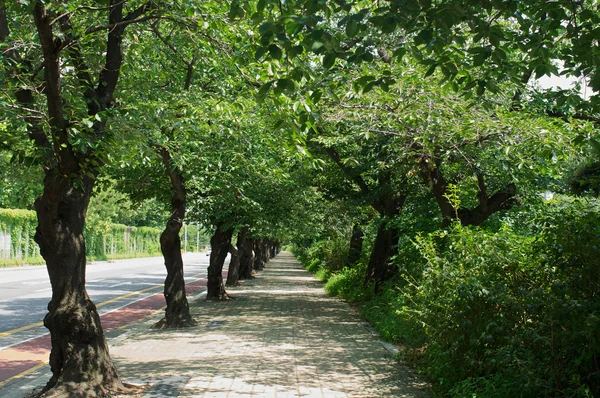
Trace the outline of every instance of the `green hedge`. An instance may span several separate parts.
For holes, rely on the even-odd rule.
[[[0,209],[0,262],[4,262],[12,260],[24,260],[40,258],[39,248],[33,239],[36,227],[36,217],[35,212],[24,210]]]
[[[115,224],[102,221],[86,224],[85,234],[87,253],[89,258],[97,259],[135,257],[160,254],[160,247],[159,238],[162,231],[156,228],[144,227],[131,227],[121,224]],[[10,265],[27,263],[32,264],[38,264],[43,263],[38,246],[33,239],[38,220],[34,211],[6,209],[0,209],[0,265]],[[182,250],[188,252],[195,252],[202,251],[208,243],[208,238],[198,225],[186,225],[182,230]]]

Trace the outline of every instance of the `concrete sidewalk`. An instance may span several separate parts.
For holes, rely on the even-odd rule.
[[[314,279],[290,253],[282,252],[253,280],[243,281],[239,287],[226,289],[236,299],[222,302],[207,302],[203,293],[190,298],[190,309],[199,326],[193,328],[165,331],[153,330],[149,327],[162,317],[163,310],[152,317],[106,334],[110,347],[111,355],[124,382],[150,385],[143,398],[173,397],[397,397],[428,397],[425,384],[394,360],[389,348],[354,312],[348,304],[325,294],[322,283]],[[18,398],[42,387],[50,377],[49,367],[45,366],[8,386],[0,395],[9,398]]]
[[[237,299],[223,302],[206,302],[203,297],[191,302],[191,312],[200,325],[190,329],[167,331],[153,331],[148,328],[155,320],[140,324],[111,344],[111,354],[123,379],[132,382],[150,382],[153,386],[145,396],[150,397],[178,396],[201,397],[425,397],[424,385],[411,376],[408,370],[396,362],[382,344],[380,338],[372,333],[354,314],[349,305],[326,295],[320,282],[316,281],[290,253],[282,252],[255,278],[227,291]]]

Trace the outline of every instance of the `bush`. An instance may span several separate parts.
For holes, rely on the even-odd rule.
[[[294,247],[292,251],[296,256],[304,265],[307,270],[313,273],[317,273],[322,270],[316,277],[322,280],[327,280],[330,274],[341,269],[347,257],[349,237],[347,241],[344,236],[340,236],[334,239],[327,239],[314,242],[309,248],[304,248]]]
[[[328,270],[323,268],[321,268],[315,272],[315,278],[326,283],[329,278],[331,274],[332,273]]]
[[[331,295],[338,296],[350,302],[362,302],[370,295],[372,295],[372,289],[365,289],[363,285],[366,271],[366,267],[363,263],[359,263],[352,267],[345,267],[340,271],[331,275],[328,280],[325,286],[325,290]]]
[[[416,322],[422,322],[429,342],[426,352],[426,370],[438,383],[442,390],[455,396],[473,395],[478,396],[520,396],[525,397],[598,395],[600,383],[600,293],[600,212],[582,202],[549,206],[546,213],[534,221],[538,230],[536,235],[517,235],[506,227],[494,234],[478,228],[466,228],[456,225],[448,233],[440,232],[416,238],[416,245],[427,262],[420,282],[402,288],[406,303],[410,303]]]

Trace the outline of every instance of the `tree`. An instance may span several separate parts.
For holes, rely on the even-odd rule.
[[[3,104],[11,104],[24,114],[27,132],[44,161],[44,191],[35,202],[38,224],[35,237],[46,263],[52,287],[52,296],[44,322],[51,335],[50,366],[53,374],[45,389],[53,389],[58,394],[104,395],[109,391],[124,390],[109,354],[96,308],[85,290],[86,251],[83,235],[86,213],[94,184],[104,162],[103,146],[107,138],[106,126],[114,103],[115,93],[124,57],[123,42],[126,28],[133,23],[155,16],[158,11],[152,2],[130,9],[127,1],[111,1],[107,7],[91,7],[73,2],[65,4],[34,2],[27,6],[0,2],[0,39],[5,56],[2,66],[4,74],[10,76],[9,97],[4,97]],[[27,39],[24,46],[17,45],[16,37],[11,40],[11,29]],[[106,18],[106,25],[96,25],[98,18]],[[105,39],[98,37],[97,32],[105,32]],[[35,38],[27,32],[38,32]],[[46,109],[42,110],[41,94]]]

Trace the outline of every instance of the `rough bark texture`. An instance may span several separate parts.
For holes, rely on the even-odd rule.
[[[263,269],[265,264],[264,260],[263,247],[263,240],[261,239],[255,239],[254,242],[253,250],[255,255],[254,258],[253,266],[254,270],[255,270],[259,271]]]
[[[489,196],[487,192],[487,187],[482,173],[477,173],[478,189],[478,205],[471,209],[462,207],[456,210],[448,198],[448,191],[449,183],[440,171],[439,160],[433,167],[423,159],[420,163],[420,172],[422,180],[429,188],[437,202],[442,216],[442,227],[446,227],[450,225],[453,219],[457,219],[465,226],[471,225],[478,226],[493,214],[502,210],[507,210],[519,202],[516,196],[516,188],[514,184],[509,184],[503,189]]]
[[[46,262],[52,288],[52,296],[44,322],[51,334],[51,352],[49,362],[52,375],[43,392],[54,388],[53,394],[68,396],[102,396],[108,391],[123,390],[105,340],[98,313],[85,288],[86,257],[85,244],[83,233],[87,208],[91,193],[92,183],[89,179],[81,190],[69,186],[68,181],[53,170],[49,170],[46,174],[44,184],[44,193],[36,200],[35,205],[38,217],[38,224],[35,239]]]
[[[345,266],[351,266],[357,263],[360,259],[361,254],[363,245],[364,233],[361,225],[357,223],[353,225],[352,235],[351,237],[349,250],[347,260],[346,258]]]
[[[232,245],[230,247],[231,258],[227,277],[226,286],[235,286],[239,284],[240,274],[240,266],[242,258],[244,255],[244,247],[248,231],[248,227],[244,226],[238,234],[237,238],[236,247]]]
[[[271,259],[272,255],[276,253],[276,244],[273,240],[266,238],[262,238],[260,239],[255,239],[253,247],[254,251],[254,257],[253,268],[258,271],[263,270],[265,266]]]
[[[226,286],[234,286],[239,285],[239,266],[240,262],[239,251],[233,244],[230,244],[229,251],[231,255],[226,283]]]
[[[391,257],[397,254],[397,245],[399,237],[399,232],[392,224],[393,218],[401,214],[402,208],[405,202],[406,196],[401,194],[396,194],[396,196],[386,198],[380,201],[377,207],[383,212],[384,218],[379,226],[373,248],[370,256],[365,279],[365,287],[369,282],[374,282],[375,290],[379,290],[382,283],[394,276],[397,271],[396,267],[390,263]]]
[[[196,325],[190,314],[188,301],[186,295],[180,235],[180,231],[182,227],[186,209],[186,195],[184,181],[182,174],[172,163],[170,152],[164,147],[154,148],[161,156],[170,178],[173,191],[171,202],[172,213],[160,238],[161,251],[163,255],[167,272],[164,288],[164,295],[166,303],[165,317],[154,325],[154,329],[177,328],[188,327]]]
[[[224,300],[230,298],[226,292],[223,282],[222,273],[223,265],[229,251],[231,240],[233,233],[232,229],[223,230],[222,226],[218,225],[211,239],[211,246],[212,248],[208,270],[207,295],[207,300]]]
[[[253,266],[255,258],[255,255],[253,250],[254,246],[254,240],[250,238],[246,238],[243,242],[241,246],[237,246],[240,251],[240,260],[239,279],[252,279]]]

